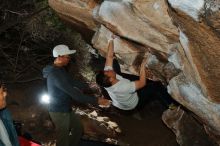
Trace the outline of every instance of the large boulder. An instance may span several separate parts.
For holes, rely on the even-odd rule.
[[[208,131],[212,131],[212,134],[219,135],[220,131],[219,132],[220,127],[217,127],[220,125],[219,120],[220,116],[219,111],[220,105],[218,104],[220,99],[219,98],[220,93],[218,89],[219,89],[220,85],[217,81],[220,79],[219,75],[220,69],[219,61],[220,51],[218,48],[220,42],[219,33],[216,31],[205,22],[208,20],[202,20],[203,16],[211,12],[204,9],[206,5],[211,5],[211,3],[206,2],[202,0],[194,1],[185,1],[177,2],[174,0],[169,0],[169,2],[172,7],[170,10],[170,14],[173,20],[178,27],[180,31],[180,42],[183,48],[179,54],[182,59],[176,59],[179,60],[183,60],[180,62],[186,62],[179,65],[182,68],[183,72],[176,77],[170,80],[169,85],[170,92],[176,100],[192,111],[200,117],[208,128],[207,127]],[[219,13],[217,10],[213,14]],[[215,29],[218,27],[216,25]]]
[[[148,53],[148,73],[147,77],[154,80],[159,80],[168,86],[169,92],[173,98],[200,118],[206,129],[209,134],[216,137],[220,136],[220,89],[220,83],[218,82],[220,79],[220,49],[217,48],[220,46],[219,20],[220,14],[219,10],[220,4],[220,0],[147,0],[119,0],[98,2],[93,0],[91,6],[88,1],[80,0],[75,1],[61,0],[49,0],[50,4],[58,13],[63,18],[68,17],[70,22],[83,22],[82,26],[97,31],[92,40],[93,47],[97,49],[103,57],[107,50],[108,40],[113,32],[119,37],[114,40],[115,46],[115,53],[123,72],[138,75],[139,71],[139,66],[145,53]],[[70,9],[68,12],[66,8]]]

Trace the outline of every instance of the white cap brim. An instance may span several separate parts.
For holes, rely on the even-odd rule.
[[[76,50],[70,50],[69,54],[66,55],[77,53],[76,52]]]
[[[68,55],[76,53],[76,50],[68,50],[68,52],[60,52],[59,54],[55,52],[53,52],[53,57],[63,56],[64,55]]]

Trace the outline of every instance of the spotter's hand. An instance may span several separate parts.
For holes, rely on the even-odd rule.
[[[111,103],[111,101],[106,99],[102,97],[99,97],[98,99],[98,103],[100,107],[105,108],[106,108],[110,107]]]

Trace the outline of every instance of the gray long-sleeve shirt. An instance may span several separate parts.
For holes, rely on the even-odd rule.
[[[85,88],[85,84],[84,84],[79,81],[73,79],[66,71],[63,67],[56,67],[51,65],[47,65],[43,70],[43,74],[44,78],[47,78],[47,84],[48,92],[51,98],[51,101],[49,105],[49,111],[52,112],[69,112],[71,109],[72,104],[72,100],[74,100],[81,103],[89,103],[97,105],[97,98],[83,94],[79,89]]]

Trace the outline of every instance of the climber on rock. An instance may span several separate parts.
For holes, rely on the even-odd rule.
[[[136,80],[132,81],[121,76],[117,74],[115,70],[113,69],[114,49],[114,43],[115,35],[112,35],[108,45],[108,49],[106,57],[105,68],[104,66],[104,71],[100,71],[96,76],[96,81],[98,85],[105,88],[105,89],[108,93],[112,101],[112,105],[118,108],[119,109],[128,111],[133,110],[134,112],[134,109],[138,111],[140,111],[145,105],[145,104],[153,99],[158,98],[162,98],[166,105],[169,105],[171,102],[165,98],[169,98],[169,94],[167,92],[165,87],[159,82],[155,82],[148,80],[146,80],[146,76],[145,67],[147,62],[147,58],[145,56],[144,58],[141,65],[140,70],[140,75],[138,80]]]
[[[96,76],[96,81],[99,86],[104,87],[107,91],[109,95],[112,100],[112,104],[116,107],[123,110],[131,110],[135,108],[138,104],[139,99],[136,91],[139,89],[143,88],[146,84],[146,75],[145,71],[146,57],[143,61],[141,65],[140,71],[140,75],[139,80],[133,81],[128,80],[117,74],[116,73],[113,68],[114,49],[114,45],[113,40],[115,37],[113,34],[112,37],[110,41],[109,40],[108,51],[106,57],[106,61],[104,71],[100,71]]]

